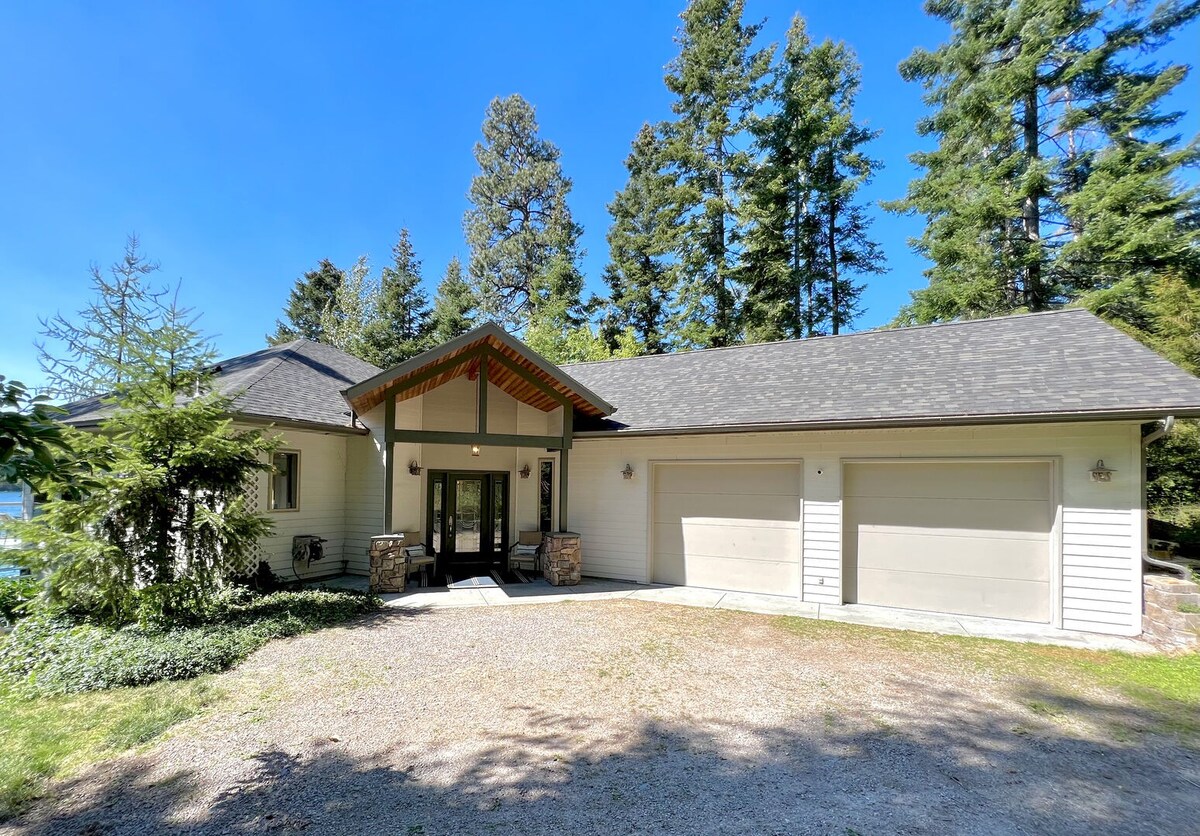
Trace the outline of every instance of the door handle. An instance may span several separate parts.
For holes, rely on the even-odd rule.
[[[454,525],[454,517],[449,515],[448,520],[448,533],[453,533]]]

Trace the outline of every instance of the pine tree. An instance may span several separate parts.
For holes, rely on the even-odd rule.
[[[437,289],[434,306],[430,318],[430,345],[440,345],[470,330],[474,323],[477,301],[473,291],[464,278],[461,263],[457,257],[453,257],[448,264],[445,274]]]
[[[483,139],[473,150],[481,171],[473,179],[468,195],[473,207],[465,214],[464,227],[471,253],[469,273],[482,309],[489,316],[515,329],[522,329],[534,315],[537,308],[557,292],[548,286],[546,272],[557,259],[574,265],[578,258],[577,242],[582,230],[573,220],[567,201],[572,183],[562,173],[559,148],[540,137],[534,108],[518,94],[490,102],[482,128]],[[575,291],[575,297],[564,300],[574,316],[581,304]]]
[[[127,382],[127,367],[137,339],[150,325],[161,306],[166,291],[150,287],[148,280],[159,268],[158,263],[147,259],[140,252],[140,241],[135,234],[127,238],[123,257],[109,268],[109,279],[96,264],[90,268],[94,300],[73,321],[60,314],[41,322],[44,342],[38,344],[40,365],[48,381],[48,394],[68,401],[108,394],[118,390]]]
[[[857,275],[882,273],[884,258],[880,247],[868,235],[870,220],[863,204],[855,200],[858,190],[870,181],[881,164],[864,153],[863,146],[879,135],[854,119],[853,109],[860,82],[860,69],[852,51],[843,44],[826,40],[811,51],[811,70],[804,81],[818,90],[822,106],[816,110],[815,151],[810,178],[817,258],[814,272],[822,279],[826,293],[824,326],[835,336],[861,313],[860,301],[863,285],[855,282]]]
[[[669,66],[664,82],[677,99],[672,106],[676,119],[668,125],[671,167],[677,179],[682,224],[677,251],[683,280],[681,342],[697,346],[723,346],[738,343],[736,268],[739,193],[752,162],[744,136],[755,106],[764,98],[762,79],[770,67],[771,50],[752,51],[753,42],[762,26],[742,24],[744,0],[692,0],[681,16],[682,25],[675,39],[681,51]]]
[[[417,259],[408,229],[402,229],[392,251],[393,263],[382,270],[380,293],[375,317],[366,329],[366,360],[382,368],[389,368],[414,356],[429,347],[430,311],[426,294],[422,286],[421,261]]]
[[[267,337],[269,344],[277,344],[301,338],[316,341],[323,341],[323,323],[327,318],[327,313],[334,308],[338,290],[346,278],[345,273],[328,259],[322,259],[317,269],[306,272],[295,284],[284,311],[285,321],[277,321],[276,333]]]
[[[195,318],[165,294],[139,308],[139,318],[99,336],[93,332],[93,313],[108,306],[110,290],[105,284],[76,320],[57,318],[68,334],[66,354],[48,361],[54,369],[75,364],[81,373],[68,379],[92,379],[90,369],[105,369],[104,378],[119,381],[101,400],[114,411],[95,432],[65,431],[80,466],[91,463],[91,471],[58,488],[33,521],[11,524],[17,538],[37,546],[16,554],[17,560],[43,578],[51,601],[122,622],[136,617],[171,618],[199,611],[231,573],[243,569],[260,537],[270,532],[270,522],[252,511],[245,496],[247,482],[265,470],[275,444],[258,429],[235,429],[230,422],[231,400],[212,388],[212,349],[195,328]]]
[[[854,320],[862,287],[853,280],[856,274],[881,272],[883,258],[878,246],[867,235],[869,220],[864,207],[853,200],[858,189],[869,181],[880,164],[863,154],[861,147],[877,135],[854,120],[853,107],[859,84],[859,69],[852,52],[843,44],[826,41],[813,47],[802,18],[795,16],[770,90],[775,107],[752,127],[762,159],[748,180],[744,213],[747,223],[741,273],[746,292],[742,315],[748,340],[761,341],[836,333]]]
[[[928,287],[916,292],[900,319],[921,322],[1054,307],[1088,292],[1124,285],[1134,297],[1144,296],[1148,271],[1184,268],[1195,256],[1196,233],[1186,220],[1194,214],[1195,195],[1176,181],[1180,166],[1195,160],[1195,144],[1185,148],[1163,134],[1180,116],[1162,111],[1162,98],[1179,84],[1187,69],[1133,64],[1200,12],[1200,3],[1163,3],[1147,14],[1143,4],[1037,0],[1015,4],[999,0],[929,1],[926,11],[952,25],[951,40],[932,52],[919,49],[900,66],[905,78],[922,82],[933,113],[917,125],[921,134],[937,138],[938,148],[911,158],[927,171],[892,208],[928,216],[928,226],[915,248],[932,261]]]
[[[625,163],[629,175],[625,188],[607,205],[613,221],[607,236],[610,247],[610,262],[603,277],[609,289],[610,312],[603,328],[610,333],[615,344],[616,335],[630,330],[646,354],[663,353],[671,348],[670,327],[678,273],[669,256],[675,247],[679,223],[671,173],[664,170],[665,150],[659,131],[647,123],[638,132]]]

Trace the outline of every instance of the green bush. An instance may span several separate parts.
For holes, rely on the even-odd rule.
[[[30,576],[0,578],[0,620],[12,622],[23,616],[22,606],[37,597],[40,591],[40,583],[34,578]]]
[[[378,608],[378,598],[349,591],[312,590],[255,596],[242,590],[220,597],[208,612],[197,616],[197,623],[181,627],[162,627],[147,623],[115,628],[95,623],[76,621],[65,615],[35,614],[20,621],[8,637],[0,641],[0,682],[31,693],[59,694],[147,684],[167,680],[182,680],[231,668],[273,638],[292,636],[343,622]]]

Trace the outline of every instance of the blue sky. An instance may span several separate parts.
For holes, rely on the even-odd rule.
[[[77,310],[88,299],[89,263],[109,264],[119,255],[127,232],[140,234],[146,253],[161,262],[163,281],[182,281],[182,300],[203,314],[202,325],[226,356],[261,348],[296,277],[325,256],[347,267],[364,252],[380,267],[402,225],[410,228],[431,287],[452,255],[466,256],[461,227],[484,107],[493,96],[519,92],[536,105],[543,135],[561,147],[564,168],[575,184],[569,203],[584,229],[585,273],[596,291],[606,256],[607,203],[624,182],[623,159],[640,124],[668,116],[671,99],[662,82],[663,67],[676,53],[673,37],[684,0],[628,0],[581,4],[440,2],[435,4],[279,2],[7,3],[0,9],[0,374],[38,383],[35,351],[38,317]],[[864,196],[872,202],[901,196],[913,172],[906,156],[919,146],[913,124],[923,112],[919,88],[901,81],[895,66],[917,45],[934,47],[947,33],[912,0],[791,3],[747,0],[747,20],[768,18],[762,41],[781,41],[793,13],[805,14],[814,36],[846,40],[864,65],[858,115],[884,133],[871,150],[887,166]],[[884,324],[922,281],[923,264],[906,247],[921,221],[876,213],[875,234],[887,253],[889,273],[871,280],[859,328]],[[1173,106],[1190,110],[1181,130],[1188,137],[1200,130],[1200,76],[1194,76],[1175,94]],[[1160,57],[1193,61],[1200,43],[1200,27],[1192,25]]]

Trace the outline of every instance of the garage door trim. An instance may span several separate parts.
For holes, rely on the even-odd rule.
[[[1052,520],[1049,536],[1049,567],[1050,625],[1062,629],[1062,518],[1063,512],[1062,489],[1062,456],[956,456],[894,457],[848,457],[840,459],[839,508],[840,554],[839,568],[840,598],[845,601],[847,577],[845,547],[846,528],[845,521],[846,498],[844,492],[847,465],[859,464],[1012,464],[1031,463],[1048,464],[1050,472],[1050,497]]]
[[[655,528],[655,502],[658,486],[658,474],[661,467],[695,465],[794,465],[800,468],[799,503],[797,522],[798,576],[795,590],[781,591],[780,595],[801,599],[803,592],[804,564],[804,505],[805,485],[804,460],[798,457],[734,457],[730,458],[669,459],[649,459],[647,465],[650,477],[646,497],[646,519],[648,523],[646,535],[646,579],[652,583],[654,578]]]

